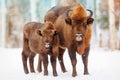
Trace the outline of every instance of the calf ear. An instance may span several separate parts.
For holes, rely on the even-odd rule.
[[[54,31],[54,36],[56,36],[58,34],[57,31]]]
[[[90,18],[87,19],[87,24],[92,24],[94,20],[94,19],[90,17]]]
[[[65,21],[67,24],[72,25],[72,22],[70,18],[66,18]]]
[[[41,30],[39,29],[36,31],[38,35],[42,36]]]

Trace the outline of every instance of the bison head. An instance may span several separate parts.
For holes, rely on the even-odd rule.
[[[43,25],[43,29],[41,29],[37,30],[38,35],[40,36],[43,44],[46,49],[50,49],[51,48],[55,37],[57,33],[55,29],[54,30],[54,25],[52,23],[46,22],[44,26]]]
[[[83,38],[85,35],[88,25],[93,23],[94,19],[92,18],[93,12],[92,11],[88,9],[86,10],[81,6],[77,6],[77,7],[72,10],[73,9],[66,11],[66,17],[65,22],[69,25],[70,25],[73,31],[73,36],[74,36],[76,41],[79,43],[81,43],[83,39]],[[87,10],[90,14],[87,16]]]

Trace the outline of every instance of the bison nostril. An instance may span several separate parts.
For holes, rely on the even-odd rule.
[[[82,37],[76,37],[76,41],[82,41]]]
[[[79,34],[74,34],[77,36],[75,37],[80,37],[84,34],[77,33]]]
[[[74,35],[76,35],[76,41],[82,41],[83,37],[82,38],[83,35],[79,33]]]
[[[50,44],[49,43],[45,43],[45,47],[48,48],[50,47]]]

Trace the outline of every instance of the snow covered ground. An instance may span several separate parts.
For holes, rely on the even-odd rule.
[[[43,72],[41,73],[33,73],[27,74],[29,75],[24,74],[23,69],[21,57],[21,53],[22,49],[20,48],[15,49],[17,48],[12,49],[8,48],[0,48],[0,80],[120,80],[120,51],[114,51],[106,49],[95,47],[91,47],[91,49],[89,57],[89,71],[90,75],[83,75],[83,64],[80,55],[77,55],[77,72],[78,76],[74,78],[72,76],[72,68],[70,60],[68,56],[67,50],[65,53],[64,58],[65,65],[67,69],[67,71],[66,73],[62,73],[60,68],[59,63],[57,63],[57,67],[58,77],[53,77],[52,72],[51,64],[49,63],[48,69],[49,71],[49,75],[47,76],[43,76]],[[37,66],[37,61],[38,57],[36,55],[35,60],[35,70]]]

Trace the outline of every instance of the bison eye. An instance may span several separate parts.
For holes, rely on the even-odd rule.
[[[42,36],[41,30],[37,30],[37,34],[41,36]]]
[[[83,26],[86,30],[87,24],[88,23],[85,23],[84,22]]]

